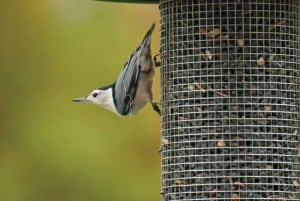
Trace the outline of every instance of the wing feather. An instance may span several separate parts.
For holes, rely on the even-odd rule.
[[[151,35],[153,31],[154,27],[154,23],[146,34],[142,42],[135,50],[131,55],[125,64],[123,69],[118,78],[115,84],[115,96],[116,100],[115,100],[117,110],[123,115],[127,115],[130,111],[130,109],[133,103],[136,92],[136,90],[138,83],[138,79],[140,72],[140,58],[142,51],[143,53],[144,48],[149,48],[151,40]]]

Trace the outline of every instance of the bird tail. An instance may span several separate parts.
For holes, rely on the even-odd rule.
[[[151,42],[151,39],[152,33],[155,27],[155,24],[153,23],[149,30],[147,32],[143,39],[142,44],[141,42],[141,47],[150,46]]]

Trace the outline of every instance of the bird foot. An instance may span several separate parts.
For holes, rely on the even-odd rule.
[[[156,102],[152,102],[151,101],[152,107],[154,110],[155,111],[159,114],[160,117],[161,115],[161,111],[159,106],[160,104]]]
[[[161,65],[160,59],[159,61],[157,58],[159,55],[160,57],[160,54],[156,54],[153,58],[155,66],[156,67],[160,67]]]

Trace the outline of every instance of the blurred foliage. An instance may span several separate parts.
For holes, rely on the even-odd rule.
[[[128,118],[121,118],[108,111],[94,105],[73,103],[71,99],[85,95],[92,89],[112,82],[117,76],[131,52],[139,43],[147,30],[153,22],[159,25],[159,11],[157,5],[108,3],[89,0],[0,0],[0,7],[0,172],[0,201],[97,201],[101,200],[136,201],[152,201],[160,199],[160,157],[158,153],[160,133],[159,129],[160,123],[159,118],[149,105],[138,115]],[[153,39],[153,55],[159,51],[159,32],[157,27]],[[154,98],[159,101],[159,72],[155,80]]]

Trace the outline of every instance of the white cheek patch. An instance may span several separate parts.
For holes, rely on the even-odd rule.
[[[99,90],[97,91],[98,93],[97,97],[95,99],[93,96],[92,101],[92,102],[97,105],[102,106],[102,107],[115,113],[118,114],[118,113],[114,104],[114,101],[112,97],[112,89],[109,89],[101,91]]]

